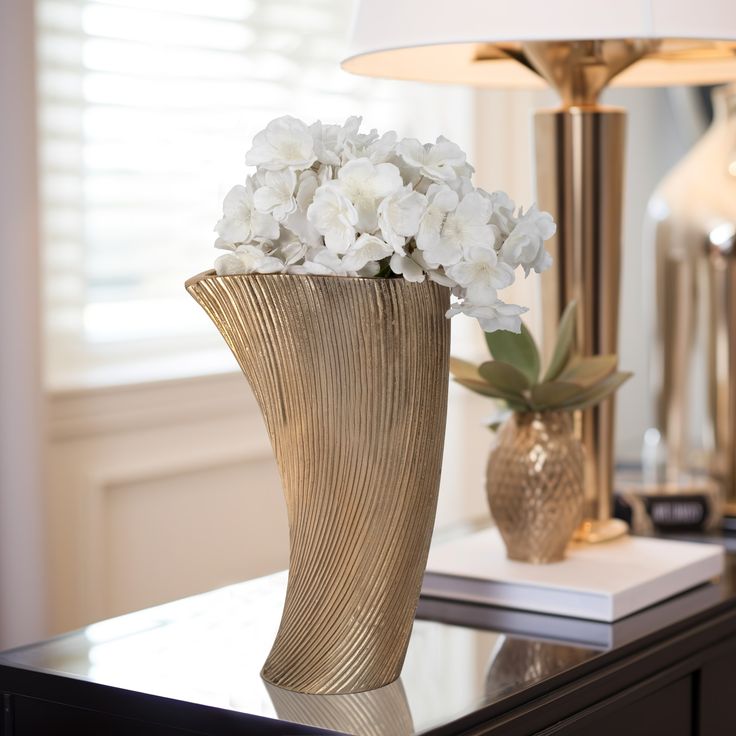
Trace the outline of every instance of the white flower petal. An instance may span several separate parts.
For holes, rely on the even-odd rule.
[[[255,136],[253,146],[246,154],[246,164],[255,166],[272,171],[276,171],[289,168],[296,170],[308,169],[317,159],[314,149],[314,142],[308,128],[302,121],[287,115],[271,121],[266,128]]]
[[[356,235],[355,227],[358,222],[358,212],[352,203],[337,188],[326,185],[317,190],[314,199],[307,212],[308,219],[324,237],[326,246],[337,253],[345,253],[354,242]]]
[[[391,269],[395,274],[403,275],[404,279],[411,282],[420,283],[424,281],[425,277],[424,271],[420,265],[409,256],[404,256],[396,253],[391,257],[390,264]]]
[[[214,265],[217,275],[231,275],[245,273],[245,267],[241,260],[235,255],[230,253],[219,256],[216,260]]]
[[[369,262],[382,260],[393,253],[393,247],[381,239],[375,236],[367,234],[363,234],[356,241],[349,251],[343,258],[343,264],[346,269],[353,271],[358,271],[365,267]]]

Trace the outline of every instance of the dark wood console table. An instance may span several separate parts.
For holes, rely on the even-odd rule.
[[[0,654],[0,690],[5,708],[0,725],[1,736],[26,736],[150,734],[300,734],[315,733],[394,734],[492,734],[500,736],[728,736],[736,733],[736,556],[732,551],[725,577],[610,625],[423,598],[401,680],[376,692],[341,696],[307,696],[267,687],[258,674],[277,627],[285,580],[282,573],[92,625],[78,632]]]

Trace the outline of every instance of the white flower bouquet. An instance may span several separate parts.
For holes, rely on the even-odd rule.
[[[229,192],[224,201],[223,216],[214,228],[218,235],[215,246],[230,252],[216,258],[216,274],[278,273],[370,277],[399,277],[418,283],[426,278],[451,288],[456,299],[446,316],[462,313],[477,318],[486,332],[502,329],[519,333],[524,307],[502,302],[497,293],[514,282],[516,270],[543,272],[552,262],[542,243],[556,232],[552,217],[533,206],[523,213],[504,192],[489,193],[471,184],[472,167],[466,160],[466,154],[454,143],[440,136],[434,144],[422,144],[416,139],[397,140],[397,133],[359,132],[361,118],[351,117],[342,125],[326,125],[318,121],[309,126],[294,117],[286,116],[273,120],[255,138],[245,160],[257,170]]]

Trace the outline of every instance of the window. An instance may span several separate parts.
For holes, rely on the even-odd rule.
[[[182,289],[185,278],[210,267],[215,257],[213,228],[226,190],[245,178],[244,154],[253,135],[275,116],[287,113],[310,120],[341,121],[351,114],[364,114],[364,124],[430,140],[444,132],[469,150],[472,96],[468,90],[357,78],[339,70],[349,29],[351,4],[345,0],[38,0],[39,116],[46,325],[50,376],[70,376],[80,367],[180,350],[201,350],[221,343],[202,313]]]

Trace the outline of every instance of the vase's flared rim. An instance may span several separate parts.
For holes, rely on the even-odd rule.
[[[420,286],[426,283],[432,283],[441,288],[449,288],[428,279],[423,282],[410,282],[400,276],[388,277],[366,277],[325,274],[299,274],[279,273],[263,274],[259,273],[239,274],[228,274],[218,275],[214,269],[210,269],[189,278],[185,282],[185,288],[189,289],[201,281],[213,278],[220,279],[239,279],[256,277],[290,279],[299,280],[338,279],[342,282],[348,282],[401,283],[411,286]]]

